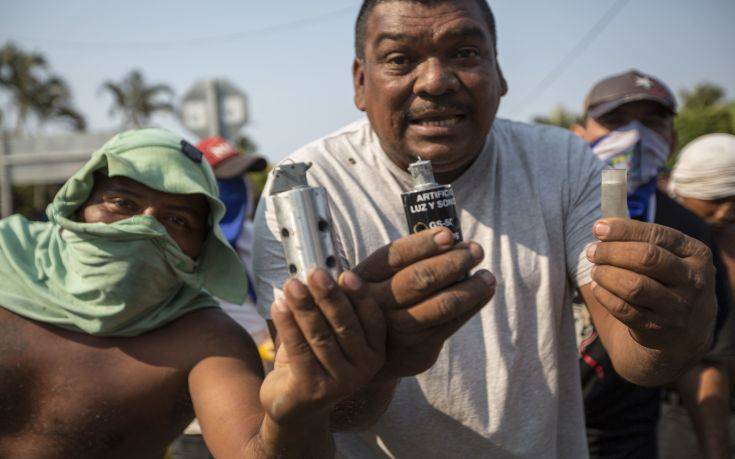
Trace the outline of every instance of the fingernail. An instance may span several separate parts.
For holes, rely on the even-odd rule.
[[[441,248],[443,248],[451,246],[453,242],[453,237],[452,233],[448,230],[442,230],[434,236],[434,240],[437,245]]]
[[[331,290],[334,286],[334,281],[331,277],[325,270],[317,268],[313,270],[311,274],[311,278],[316,284],[320,288],[324,290]]]
[[[360,290],[363,284],[362,280],[354,273],[350,271],[345,271],[342,275],[342,282],[349,290],[356,291]]]
[[[471,243],[470,245],[469,243],[469,250],[473,258],[476,262],[478,262],[482,260],[484,256],[484,253],[482,249],[479,245],[475,243]]]
[[[604,223],[600,222],[600,223],[595,224],[593,232],[594,232],[596,236],[603,237],[607,236],[609,234],[610,230],[610,226],[606,223]]]
[[[496,279],[494,275],[490,272],[486,270],[481,270],[483,271],[479,271],[479,275],[484,282],[490,287],[494,287],[496,284]]]
[[[591,261],[591,260],[594,256],[595,253],[597,249],[597,244],[590,244],[587,249],[586,254],[587,258]]]
[[[291,296],[296,299],[305,299],[308,295],[308,291],[304,285],[298,280],[293,278],[288,280],[284,286],[284,290]]]
[[[282,313],[284,313],[288,312],[288,307],[284,299],[279,297],[274,300],[274,304],[272,305],[276,308],[275,309]]]

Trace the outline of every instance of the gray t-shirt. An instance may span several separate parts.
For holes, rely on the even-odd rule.
[[[376,425],[362,434],[337,434],[338,454],[347,457],[552,457],[575,458],[587,455],[571,300],[576,288],[589,282],[591,265],[585,258],[585,248],[592,240],[591,227],[599,214],[600,163],[581,140],[561,129],[496,119],[483,151],[473,165],[453,183],[464,239],[477,241],[487,253],[479,268],[489,269],[498,278],[497,292],[489,304],[447,341],[435,365],[423,374],[401,380],[391,405]],[[389,160],[366,118],[306,146],[289,157],[295,161],[314,163],[308,174],[309,183],[327,188],[335,231],[348,266],[354,266],[378,248],[408,233],[400,194],[410,189],[410,175]],[[258,304],[264,313],[288,276],[271,201],[264,197],[256,218],[255,270]]]

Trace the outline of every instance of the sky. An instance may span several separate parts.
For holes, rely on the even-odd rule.
[[[86,115],[90,131],[116,131],[121,125],[121,118],[109,116],[111,97],[99,89],[105,80],[119,80],[132,69],[140,69],[150,83],[166,83],[175,90],[178,101],[197,80],[214,77],[228,79],[247,94],[250,119],[243,131],[256,142],[259,152],[275,162],[309,142],[363,116],[352,104],[351,64],[353,57],[353,23],[361,2],[352,0],[215,1],[128,0],[121,2],[66,0],[0,0],[0,44],[10,40],[25,49],[45,54],[52,70],[70,83],[76,107]],[[499,59],[511,90],[501,102],[499,116],[527,122],[561,105],[580,112],[585,94],[595,81],[635,67],[661,78],[676,92],[707,81],[722,86],[729,97],[735,99],[735,0],[489,0],[497,20]],[[153,123],[197,140],[171,115],[155,116]]]

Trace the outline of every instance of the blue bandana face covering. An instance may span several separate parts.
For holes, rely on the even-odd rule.
[[[248,208],[248,202],[247,187],[242,177],[236,177],[229,179],[218,179],[219,197],[226,208],[225,214],[220,223],[222,231],[232,247],[236,247],[236,242],[242,231],[243,224],[247,216]]]
[[[220,223],[220,227],[224,235],[232,247],[237,250],[237,242],[243,231],[245,221],[249,212],[247,188],[245,181],[241,176],[229,179],[218,179],[219,197],[224,204],[226,208],[225,214]],[[248,274],[248,297],[254,304],[257,299],[252,280]]]
[[[652,220],[651,209],[651,201],[656,189],[656,180],[657,176],[663,168],[670,154],[670,147],[663,137],[638,121],[634,121],[611,132],[590,145],[594,153],[611,167],[616,168],[624,168],[628,170],[628,205],[631,218],[648,221]]]

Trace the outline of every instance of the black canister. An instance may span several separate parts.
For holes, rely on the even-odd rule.
[[[456,203],[453,190],[451,185],[441,185],[436,183],[430,161],[420,159],[409,165],[409,172],[411,173],[413,190],[402,194],[402,199],[409,230],[411,234],[427,229],[441,226],[448,227],[454,235],[455,243],[462,241],[462,234],[459,220],[456,211]]]

